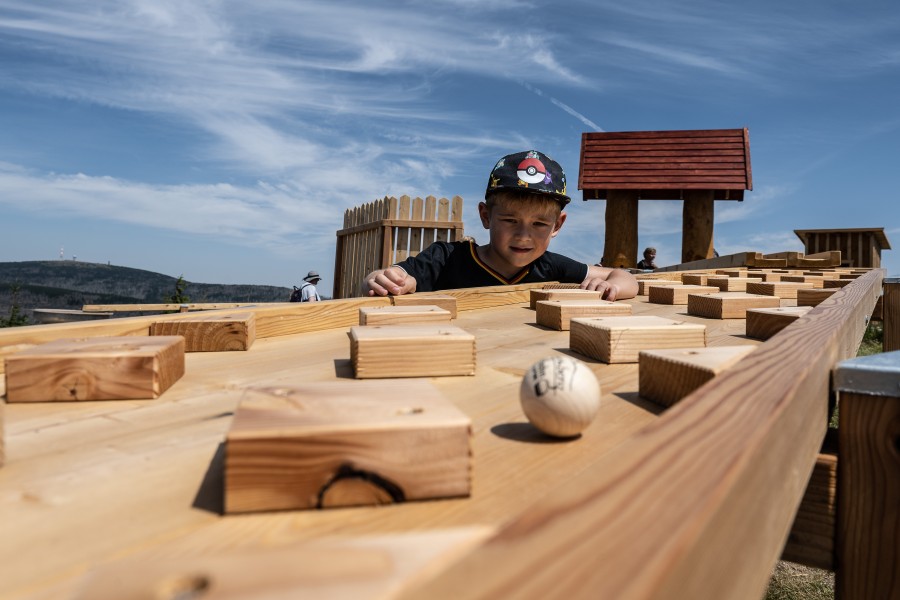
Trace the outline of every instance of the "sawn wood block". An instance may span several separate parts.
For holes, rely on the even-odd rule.
[[[809,282],[777,281],[779,282],[752,282],[747,284],[746,292],[750,294],[766,295],[786,299],[796,299],[798,290],[803,289],[812,289],[813,283]]]
[[[598,299],[584,300],[560,300],[538,301],[536,305],[536,324],[556,330],[570,330],[570,319],[578,317],[608,316],[619,315],[632,315],[632,305],[622,302],[616,302]]]
[[[773,296],[766,296],[741,292],[721,292],[716,294],[702,295],[689,295],[687,308],[690,315],[720,319],[745,318],[746,310],[752,308],[776,308],[780,306],[780,299]]]
[[[841,278],[834,280],[825,280],[823,283],[823,289],[836,289],[844,287],[854,281],[853,279],[847,279]]]
[[[5,358],[7,402],[78,401],[124,399],[152,399],[158,397],[183,376],[185,369],[184,351],[185,343],[183,336],[117,336],[56,340],[32,347]]]
[[[746,335],[754,339],[767,340],[805,314],[812,308],[807,306],[796,306],[794,307],[762,308],[750,309],[746,311]]]
[[[427,305],[436,306],[450,312],[452,320],[457,318],[457,300],[454,296],[443,294],[420,293],[418,294],[405,294],[398,296],[390,296],[392,304],[396,306],[414,306]]]
[[[797,306],[816,306],[823,301],[835,293],[840,288],[825,288],[821,289],[804,289],[798,290],[797,299]]]
[[[359,311],[359,325],[383,325],[417,323],[429,323],[433,324],[450,323],[452,314],[447,310],[433,305],[406,305],[398,306],[361,307]]]
[[[824,277],[820,276],[798,275],[786,275],[782,277],[782,281],[787,282],[806,282],[813,283],[812,288],[823,288],[826,280]],[[826,281],[834,281],[830,279]]]
[[[748,283],[760,281],[759,278],[743,277],[729,277],[722,276],[718,277],[709,277],[706,285],[718,287],[721,292],[745,292]]]
[[[726,346],[653,350],[642,351],[639,355],[639,394],[643,397],[664,406],[672,406],[724,370],[735,364],[754,349],[755,345],[742,345],[740,346]]]
[[[575,318],[570,321],[570,349],[584,355],[608,363],[636,363],[640,350],[668,348],[701,347],[706,346],[706,329],[704,325],[683,322],[656,316],[622,316],[613,317]]]
[[[475,375],[475,337],[461,328],[449,325],[410,324],[409,325],[355,326],[350,329],[350,355],[356,378],[427,377],[438,376]]]
[[[182,335],[185,339],[185,352],[247,351],[253,344],[256,337],[255,315],[248,312],[238,313],[214,311],[204,314],[200,313],[195,316],[181,320],[161,321],[153,323],[150,328],[151,335],[158,336]]]
[[[648,295],[650,287],[659,286],[676,286],[683,285],[683,283],[679,281],[666,280],[660,279],[655,279],[651,280],[639,280],[638,283],[639,288],[638,295]]]
[[[225,463],[225,513],[235,513],[383,504],[434,498],[469,496],[471,484],[471,420],[427,382],[421,381],[353,382],[316,382],[297,387],[249,388],[239,405],[226,438]]]
[[[687,284],[679,286],[651,286],[649,294],[649,302],[658,304],[679,305],[686,305],[688,294],[702,294],[717,293],[720,289],[713,286],[693,285]]]
[[[706,286],[708,279],[710,275],[706,273],[684,273],[681,278],[683,284],[690,285],[699,285]]]
[[[559,300],[598,300],[602,299],[602,292],[594,290],[573,289],[569,288],[564,288],[560,289],[534,289],[530,290],[530,309],[536,309],[536,303],[540,301]]]

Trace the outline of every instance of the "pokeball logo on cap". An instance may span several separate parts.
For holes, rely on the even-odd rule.
[[[532,184],[543,182],[547,176],[546,169],[542,162],[536,158],[532,157],[527,157],[517,166],[517,175],[519,179],[527,183]]]

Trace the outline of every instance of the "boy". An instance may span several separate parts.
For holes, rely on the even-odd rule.
[[[623,270],[584,264],[547,250],[551,239],[558,234],[567,216],[562,209],[571,200],[566,194],[565,175],[560,165],[542,153],[532,150],[506,156],[497,163],[490,175],[484,202],[479,203],[478,210],[483,226],[489,230],[489,244],[479,246],[468,240],[453,242],[435,242],[420,253],[386,269],[373,271],[363,281],[363,291],[371,295],[398,295],[422,291],[548,281],[579,283],[581,288],[602,291],[605,299],[611,300],[632,298],[637,294],[638,286],[634,276]]]

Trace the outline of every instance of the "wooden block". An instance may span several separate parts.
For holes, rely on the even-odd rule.
[[[667,280],[657,279],[655,280],[639,280],[638,282],[639,288],[638,295],[649,295],[649,288],[655,286],[675,286],[682,285],[683,282]]]
[[[781,558],[785,560],[824,570],[834,570],[835,566],[834,558],[836,529],[838,464],[836,430],[828,429],[822,450],[818,456],[810,479],[796,515]]]
[[[834,271],[806,271],[801,274],[807,276],[818,276],[823,278],[827,280],[834,279],[838,279],[841,273]]]
[[[820,276],[798,275],[786,275],[782,277],[782,282],[805,282],[812,283],[814,288],[823,288],[825,279]]]
[[[451,323],[451,312],[433,305],[405,305],[403,306],[361,307],[359,311],[359,324],[363,326],[368,325],[386,325],[412,323]]]
[[[541,301],[560,300],[597,300],[602,299],[602,292],[589,290],[563,288],[565,289],[534,289],[530,290],[530,308],[535,310],[537,302]]]
[[[706,329],[704,325],[683,322],[656,316],[623,316],[613,317],[575,318],[570,321],[570,349],[584,355],[608,363],[637,363],[640,350],[654,349],[696,347],[704,347],[706,343]]]
[[[780,282],[751,282],[746,285],[746,293],[773,296],[777,296],[778,298],[797,299],[797,293],[799,289],[813,289],[813,284],[809,282],[778,281]]]
[[[411,325],[353,326],[349,331],[351,361],[357,378],[423,377],[465,375],[475,375],[475,337],[457,326],[445,325]]]
[[[747,269],[720,269],[716,270],[716,274],[728,277],[733,277],[746,278],[748,273]]]
[[[6,393],[8,402],[70,401],[157,398],[184,375],[185,366],[184,355],[185,341],[182,336],[118,336],[57,340],[34,346],[6,358]]]
[[[679,286],[650,286],[649,301],[651,303],[675,305],[686,305],[688,294],[700,294],[717,293],[719,288],[712,286],[692,285],[688,284]]]
[[[233,513],[395,503],[409,500],[469,496],[471,476],[471,420],[426,381],[389,381],[383,382],[318,382],[297,387],[251,388],[242,399],[226,438],[225,465],[225,512]]]
[[[774,272],[765,272],[761,273],[762,277],[762,281],[767,282],[777,282],[781,281],[783,274]]]
[[[862,276],[863,273],[851,272],[853,273],[842,273],[839,275],[839,279],[846,280],[853,280],[858,278]]]
[[[830,280],[825,280],[823,283],[823,289],[836,289],[841,288],[853,282],[853,279],[842,279]]]
[[[150,334],[156,336],[167,336],[180,335],[185,338],[185,352],[247,351],[253,344],[256,336],[255,316],[250,312],[235,313],[216,312],[201,314],[181,320],[161,321],[153,323],[150,328]]]
[[[817,305],[835,293],[840,288],[825,288],[821,289],[799,289],[797,295],[797,306],[807,306],[812,307]]]
[[[758,282],[759,278],[739,277],[731,277],[722,276],[718,277],[709,277],[706,285],[718,287],[721,292],[744,292],[748,283],[754,282]]]
[[[752,308],[776,308],[780,306],[780,299],[772,296],[766,296],[741,292],[721,292],[717,294],[701,295],[689,295],[687,308],[690,315],[721,319],[738,318],[745,318],[746,310]]]
[[[746,312],[746,335],[754,339],[767,340],[805,314],[812,308],[808,306],[798,306],[794,307],[762,308],[749,309]]]
[[[418,293],[416,294],[406,294],[398,296],[390,296],[392,304],[396,306],[413,306],[426,305],[437,306],[451,313],[451,319],[457,319],[457,298],[453,296],[444,294]]]
[[[698,348],[685,348],[641,351],[639,355],[639,394],[643,397],[664,406],[672,406],[724,370],[735,364],[755,348],[754,344],[741,346],[725,346]]]
[[[707,285],[707,282],[710,275],[705,273],[701,274],[695,273],[683,273],[682,276],[682,283],[688,285]]]
[[[595,299],[590,300],[560,300],[538,301],[536,305],[536,324],[556,330],[569,330],[571,318],[578,317],[609,316],[620,315],[632,315],[632,306],[626,303]]]

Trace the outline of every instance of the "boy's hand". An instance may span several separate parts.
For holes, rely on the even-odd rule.
[[[400,267],[393,266],[386,269],[374,271],[367,276],[363,283],[363,291],[370,296],[400,295],[414,292],[416,288],[416,281],[414,277],[410,276]]]
[[[611,301],[615,301],[619,292],[619,287],[602,278],[592,278],[588,277],[579,285],[583,289],[601,292],[601,298]]]

